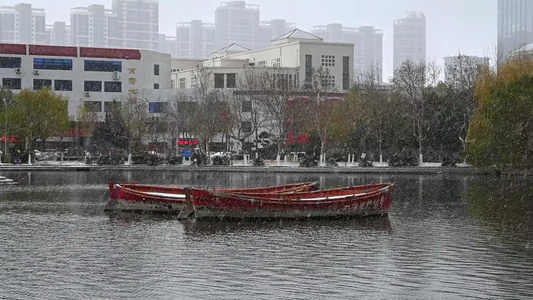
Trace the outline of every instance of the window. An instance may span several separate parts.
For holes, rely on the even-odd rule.
[[[348,90],[349,88],[350,83],[349,72],[350,67],[349,66],[350,63],[349,58],[348,56],[344,56],[343,59],[343,80],[342,85],[343,90]]]
[[[121,104],[122,103],[113,101],[114,102],[104,102],[104,112],[111,112],[113,110],[121,107]]]
[[[115,71],[122,72],[122,62],[118,61],[105,61],[89,60],[85,60],[84,63],[84,71],[106,72],[111,72]]]
[[[149,105],[149,113],[162,113],[166,111],[167,103],[165,102],[150,102]]]
[[[215,88],[224,88],[224,74],[214,74],[214,84]]]
[[[154,67],[154,75],[159,76],[160,72],[160,66],[157,64],[155,64]]]
[[[19,78],[3,78],[2,81],[2,87],[7,89],[20,90],[21,88],[21,79]]]
[[[335,56],[331,55],[322,55],[322,66],[335,66]]]
[[[111,81],[111,82],[106,81],[105,83],[104,81],[104,91],[106,92],[110,92],[121,93],[122,91],[122,82]]]
[[[85,81],[84,84],[84,91],[89,92],[101,92],[102,90],[102,82],[100,81]]]
[[[36,90],[40,90],[47,87],[51,88],[52,84],[52,80],[44,79],[34,79],[33,82],[33,89]]]
[[[21,68],[21,58],[19,57],[0,57],[0,68]]]
[[[265,67],[266,65],[266,61],[259,61],[258,63],[258,67]]]
[[[242,104],[242,112],[252,112],[252,102],[250,101],[243,101]]]
[[[179,81],[179,89],[185,89],[186,87],[186,78],[180,78]]]
[[[54,70],[72,70],[72,59],[60,59],[40,58],[34,58],[34,62],[33,69]]]
[[[252,131],[252,122],[248,121],[243,121],[241,124],[242,132],[245,133],[251,133]]]
[[[154,89],[159,89],[160,85],[158,83],[154,83]]]
[[[322,75],[321,78],[321,85],[325,88],[330,88],[334,86],[335,84],[335,76],[329,75]]]
[[[234,73],[229,73],[231,74],[227,74],[226,83],[226,87],[229,88],[235,88],[236,86],[236,74]]]
[[[281,67],[281,58],[274,58],[276,59],[272,59],[272,67]]]
[[[102,103],[99,101],[84,101],[84,108],[85,108],[90,112],[101,112],[102,110]]]
[[[72,80],[55,80],[54,83],[54,90],[57,91],[72,91]]]
[[[312,73],[312,55],[305,55],[305,78],[307,82],[311,81]]]

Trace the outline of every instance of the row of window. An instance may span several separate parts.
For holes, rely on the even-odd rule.
[[[73,59],[40,58],[34,58],[33,63],[33,68],[40,70],[65,70],[69,71],[73,69]],[[122,72],[122,62],[117,61],[84,60],[84,71],[103,72]],[[21,64],[22,62],[20,57],[0,57],[0,68],[21,68]],[[159,75],[159,65],[154,65],[154,75]]]
[[[73,84],[73,80],[63,80],[55,79],[57,80],[45,79],[33,79],[33,90],[39,90],[47,87],[51,88],[53,83],[54,91],[72,91]],[[2,78],[2,87],[9,89],[18,90],[22,90],[22,83],[21,78]],[[122,93],[122,83],[114,81],[104,81],[104,92],[118,93]],[[102,92],[102,81],[84,81],[84,91],[89,92]]]
[[[73,70],[73,59],[41,58],[34,58],[33,67],[34,69],[45,70]],[[84,60],[84,71],[103,72],[122,72],[122,62],[118,61]],[[21,68],[21,57],[0,57],[0,68]],[[154,75],[159,76],[160,74],[160,67],[158,64],[154,64]]]
[[[104,84],[104,92],[111,92],[118,93],[122,92],[122,82],[116,81],[105,81]],[[102,81],[84,81],[84,91],[87,92],[102,92]]]

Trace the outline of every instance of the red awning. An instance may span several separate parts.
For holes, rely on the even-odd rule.
[[[14,142],[12,143],[19,142],[21,141],[15,138],[17,137],[11,136],[7,136],[7,141],[10,142]],[[4,134],[4,136],[0,137],[0,142],[3,143],[4,143],[6,139]]]

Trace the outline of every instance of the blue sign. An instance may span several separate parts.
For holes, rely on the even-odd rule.
[[[182,156],[186,158],[190,158],[191,154],[191,150],[183,150],[182,155]]]

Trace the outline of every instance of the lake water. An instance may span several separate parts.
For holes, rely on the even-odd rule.
[[[477,299],[533,299],[533,183],[531,178],[460,175],[394,175],[306,174],[126,171],[122,172],[3,172],[4,176],[23,182],[18,186],[0,186],[0,299]],[[133,214],[109,215],[102,212],[109,196],[108,181],[137,181],[145,183],[223,187],[261,186],[315,180],[328,187],[391,181],[398,183],[389,217],[342,220],[208,222],[179,221],[172,217]]]

